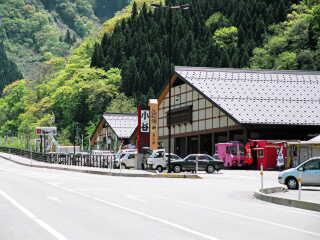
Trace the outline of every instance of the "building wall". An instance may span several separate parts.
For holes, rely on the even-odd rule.
[[[192,106],[192,122],[176,123],[171,126],[171,152],[175,153],[181,156],[185,156],[191,153],[206,153],[213,154],[215,143],[231,140],[244,140],[245,136],[244,130],[239,126],[229,117],[223,112],[216,107],[199,92],[190,85],[183,82],[182,84],[172,87],[171,98],[171,107],[172,111],[186,107]],[[169,145],[167,119],[167,114],[169,110],[169,91],[159,104],[159,119],[158,123],[159,145],[160,148],[164,148],[169,152]],[[188,113],[188,108],[184,108],[182,116],[184,118]],[[178,114],[179,118],[172,122],[180,121],[181,115]]]
[[[213,106],[213,104],[207,100],[205,98],[202,94],[195,90],[188,84],[183,84],[172,88],[171,97],[171,108],[172,110],[186,106],[192,105],[193,109],[193,119],[192,123],[181,124],[177,124],[171,127],[171,135],[188,134],[196,133],[196,132],[209,130],[222,128],[226,128],[236,126],[236,123],[230,118],[217,108]],[[159,138],[168,136],[167,117],[167,113],[169,109],[169,92],[159,106]]]
[[[98,136],[96,144],[97,149],[104,150],[113,150],[114,144],[118,141],[118,137],[117,136],[111,127],[106,123],[105,123],[98,133]]]

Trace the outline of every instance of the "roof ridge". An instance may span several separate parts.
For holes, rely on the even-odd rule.
[[[217,71],[224,72],[239,72],[258,73],[268,73],[281,74],[288,73],[286,74],[306,75],[320,75],[320,71],[314,71],[294,70],[283,70],[263,69],[250,69],[230,68],[219,68],[205,67],[201,67],[181,66],[175,66],[175,71],[193,71],[212,72],[219,72]]]
[[[136,116],[139,114],[135,113],[112,113],[106,112],[102,114],[105,115],[129,115]]]

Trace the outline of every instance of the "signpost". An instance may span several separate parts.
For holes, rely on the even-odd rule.
[[[298,199],[300,202],[301,198],[301,191],[302,177],[302,171],[299,172],[298,185],[299,189],[298,190]]]
[[[261,182],[261,191],[264,187],[263,180],[264,171],[263,173],[264,170],[263,167],[263,163],[261,161],[260,168]]]
[[[137,164],[136,168],[138,169],[142,169],[143,158],[143,154],[142,149],[145,147],[149,147],[149,143],[150,125],[150,121],[149,110],[142,110],[140,105],[138,105],[138,135],[137,152],[138,150]]]
[[[57,134],[57,127],[36,127],[36,135],[39,135],[40,137],[40,152],[46,153],[46,146],[47,148],[46,140],[46,136],[56,136]]]

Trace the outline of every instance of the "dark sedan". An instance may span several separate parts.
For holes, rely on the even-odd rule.
[[[179,160],[172,160],[170,165],[170,169],[176,173],[179,173],[183,171],[205,171],[208,173],[212,173],[216,171],[218,172],[219,170],[223,168],[224,164],[224,162],[220,160],[216,159],[209,155],[205,154],[191,154],[189,155],[183,159]]]

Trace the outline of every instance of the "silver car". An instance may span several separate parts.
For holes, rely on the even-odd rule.
[[[278,178],[279,183],[287,185],[288,189],[298,189],[298,179],[300,178],[302,179],[301,184],[303,186],[320,186],[320,157],[314,157],[304,162],[295,168],[293,168],[280,172]]]

